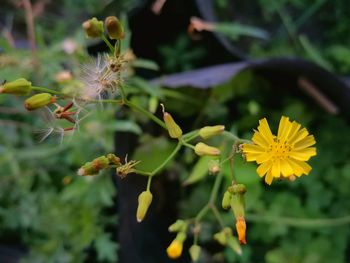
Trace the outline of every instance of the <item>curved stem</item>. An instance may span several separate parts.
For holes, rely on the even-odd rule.
[[[232,139],[233,140],[237,141],[239,143],[245,142],[247,143],[251,143],[251,141],[250,140],[242,139],[230,132],[226,131],[224,131],[223,134],[225,136]]]
[[[210,207],[219,224],[220,224],[220,226],[222,229],[226,227],[225,226],[222,218],[217,208],[213,203]]]
[[[151,182],[153,177],[151,176],[148,177],[147,185],[147,189],[146,187],[147,191],[150,191]]]
[[[162,164],[153,171],[151,173],[150,177],[151,177],[158,173],[168,162],[172,160],[181,148],[182,146],[182,144],[179,140],[179,142],[173,151]]]
[[[42,87],[34,86],[32,86],[32,90],[37,91],[49,93],[53,94],[62,95],[66,95],[63,92],[57,91]]]

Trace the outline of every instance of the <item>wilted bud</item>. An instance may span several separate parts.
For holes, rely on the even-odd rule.
[[[96,38],[101,37],[104,31],[103,26],[103,22],[98,20],[94,16],[94,18],[88,20],[83,23],[82,26],[84,29],[87,37],[92,38]]]
[[[214,136],[221,134],[225,129],[225,126],[223,125],[217,125],[215,126],[206,126],[200,129],[199,132],[199,136],[203,138],[203,139],[207,139]]]
[[[110,16],[105,19],[105,24],[107,33],[109,37],[109,38],[113,39],[117,39],[117,40],[125,38],[124,37],[124,30],[122,25],[116,16]]]
[[[169,113],[165,112],[163,104],[161,104],[161,105],[163,109],[163,118],[169,133],[169,136],[172,138],[180,138],[182,135],[182,131],[180,127],[177,124]]]
[[[85,163],[78,171],[78,175],[85,176],[90,175],[94,175],[98,174],[99,171],[108,167],[109,165],[109,159],[104,156],[100,156],[102,157],[99,157],[90,162]]]
[[[176,237],[171,243],[168,247],[166,251],[169,258],[174,259],[175,259],[181,256],[183,248],[183,242],[184,242],[186,238],[186,234],[183,232],[179,232]]]
[[[195,149],[194,150],[196,154],[200,156],[207,155],[212,156],[216,156],[220,155],[220,150],[217,148],[210,146],[207,145],[201,142],[195,145]]]
[[[144,191],[139,195],[138,200],[138,204],[136,216],[137,220],[137,222],[141,222],[144,218],[147,212],[152,201],[153,197],[152,193],[148,190],[146,191]]]
[[[227,190],[224,194],[222,201],[222,205],[223,209],[229,209],[231,206],[230,202],[231,200],[231,196],[232,194],[228,191]]]
[[[210,160],[208,167],[209,172],[211,175],[215,175],[219,173],[220,171],[220,165],[218,160]]]
[[[194,262],[198,261],[200,255],[201,249],[201,247],[197,245],[196,246],[195,244],[191,246],[189,250],[189,253],[193,262]]]
[[[110,153],[106,155],[108,156],[107,157],[110,163],[112,163],[116,165],[120,165],[121,164],[120,160],[121,159],[114,154]]]
[[[183,220],[179,219],[177,221],[168,227],[168,231],[171,232],[179,232],[179,231],[183,232],[185,231],[187,227],[187,223]]]
[[[0,93],[10,94],[15,95],[23,95],[23,96],[27,95],[31,92],[32,88],[31,82],[23,78],[19,78],[19,79],[9,82],[7,82],[1,85],[0,88]]]
[[[236,221],[236,229],[238,236],[238,237],[240,244],[246,244],[246,223],[244,217],[238,217]]]
[[[41,93],[32,96],[25,100],[24,105],[26,109],[30,111],[33,110],[41,108],[55,102],[56,97],[48,93]]]

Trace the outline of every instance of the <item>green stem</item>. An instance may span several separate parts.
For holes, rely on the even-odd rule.
[[[52,90],[47,88],[35,86],[32,86],[32,90],[37,91],[49,93],[54,94],[61,95],[65,95],[65,94],[59,91]]]
[[[146,187],[147,191],[150,191],[151,182],[153,177],[151,176],[148,177],[147,185],[147,189]]]
[[[210,196],[209,203],[210,204],[215,204],[217,197],[219,188],[222,181],[223,175],[223,173],[219,173],[218,175],[217,173],[215,180],[213,188]]]
[[[172,160],[181,148],[182,146],[182,144],[179,140],[179,142],[173,151],[161,165],[151,172],[151,177],[158,173],[168,162]]]
[[[199,133],[199,131],[197,130],[193,130],[195,131],[192,131],[188,133],[183,135],[182,138],[184,141],[188,142],[194,139],[194,138],[198,137]]]
[[[196,149],[194,148],[196,147],[188,143],[183,140],[181,140],[182,145],[183,145],[192,149]]]
[[[246,214],[247,221],[259,223],[264,223],[275,224],[286,225],[294,227],[307,228],[333,227],[345,225],[350,224],[350,215],[342,217],[334,218],[294,218],[288,217],[268,216],[253,214]]]
[[[219,224],[220,224],[220,226],[222,229],[225,228],[225,225],[221,216],[217,208],[213,203],[210,207]]]
[[[240,143],[244,142],[249,143],[251,143],[251,141],[249,140],[242,139],[237,136],[234,134],[228,131],[224,131],[223,134],[226,137],[236,141]]]
[[[123,100],[110,99],[98,100],[92,99],[94,100],[88,100],[88,102],[92,102],[103,103],[113,103],[122,104],[123,102]]]
[[[113,46],[105,36],[106,35],[102,35],[101,37],[102,39],[106,44],[109,48],[112,53],[114,54],[114,50],[115,51]]]
[[[164,122],[150,112],[149,112],[141,107],[135,104],[134,104],[128,100],[126,100],[124,101],[125,105],[126,105],[135,110],[138,111],[146,116],[155,122],[160,126],[165,129],[167,129],[167,128]]]
[[[207,213],[209,211],[209,207],[208,204],[204,206],[200,211],[195,218],[195,223],[198,224],[201,220]]]

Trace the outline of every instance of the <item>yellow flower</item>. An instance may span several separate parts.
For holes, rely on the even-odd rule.
[[[176,239],[174,239],[167,249],[167,251],[166,249],[169,258],[174,259],[175,259],[181,256],[183,248],[183,243]]]
[[[259,125],[252,138],[253,144],[243,144],[242,149],[247,161],[256,161],[259,166],[256,171],[261,177],[265,175],[265,182],[270,185],[272,182],[273,178],[280,178],[281,176],[287,178],[299,177],[304,174],[307,175],[310,171],[312,169],[310,165],[306,163],[311,157],[316,155],[316,147],[309,147],[316,143],[313,135],[310,135],[305,127],[301,129],[301,125],[295,121],[290,122],[288,117],[282,116],[279,125],[277,137],[272,134],[267,121],[265,118],[259,121]]]

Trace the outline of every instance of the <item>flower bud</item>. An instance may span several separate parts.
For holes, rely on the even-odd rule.
[[[231,199],[231,195],[233,195],[228,191],[227,190],[224,194],[222,201],[222,205],[223,209],[229,209],[231,205],[230,203]]]
[[[85,176],[90,175],[94,175],[98,174],[99,171],[108,167],[109,165],[109,159],[104,156],[100,156],[102,157],[99,157],[90,162],[85,163],[78,171],[78,175]]]
[[[26,109],[30,111],[33,110],[41,108],[55,102],[56,98],[56,97],[48,93],[41,93],[32,96],[25,100],[24,105]]]
[[[152,193],[148,190],[146,191],[144,191],[139,195],[138,200],[138,204],[136,216],[138,222],[141,222],[144,218],[147,212],[152,201],[153,197]]]
[[[7,82],[1,85],[0,88],[0,93],[10,94],[15,95],[24,95],[22,96],[28,95],[31,91],[32,87],[31,82],[23,78],[19,78],[19,79],[9,82]]]
[[[232,194],[230,201],[230,205],[232,209],[234,215],[236,219],[240,217],[244,217],[245,213],[245,204],[244,195],[246,191],[246,189],[245,185],[241,184],[238,184],[233,186],[228,189]]]
[[[230,228],[226,227],[223,230],[215,234],[214,234],[213,238],[219,243],[224,246],[227,245],[228,239],[231,235],[232,237],[232,230]]]
[[[242,253],[242,251],[241,247],[237,241],[237,239],[235,237],[231,236],[228,238],[227,245],[229,247],[235,252],[239,255],[243,254]]]
[[[185,231],[187,227],[187,223],[183,220],[179,219],[177,221],[168,227],[168,231],[171,232],[179,232],[179,231],[183,232]]]
[[[194,262],[198,261],[200,255],[201,249],[201,247],[197,245],[196,246],[195,244],[191,246],[189,250],[189,253],[193,262]]]
[[[107,33],[110,39],[118,39],[116,40],[123,39],[124,37],[124,30],[122,25],[116,16],[108,16],[105,20],[105,25]]]
[[[169,258],[174,259],[178,258],[181,256],[183,248],[183,242],[184,242],[186,238],[186,234],[183,232],[179,232],[176,237],[171,243],[168,247],[166,251]]]
[[[244,217],[239,217],[236,221],[236,228],[238,236],[238,237],[240,244],[246,244],[246,223]]]
[[[163,117],[165,123],[169,133],[169,136],[172,138],[180,138],[182,135],[182,131],[181,129],[176,123],[170,114],[166,112],[164,112]]]
[[[120,160],[121,159],[114,154],[110,153],[106,155],[108,156],[107,157],[110,163],[117,165],[120,165],[121,164]]]
[[[85,31],[87,37],[92,38],[96,38],[101,37],[104,31],[103,26],[103,22],[98,20],[94,16],[94,18],[88,20],[83,23],[82,26]]]
[[[203,139],[207,139],[214,136],[221,134],[225,129],[225,126],[223,125],[217,125],[215,126],[206,126],[200,129],[199,132],[199,136],[203,138]]]
[[[220,155],[220,150],[217,148],[209,146],[201,142],[195,145],[195,149],[194,150],[197,155],[201,156],[205,155],[214,156]]]
[[[210,174],[213,175],[215,175],[219,173],[220,171],[220,165],[218,160],[210,160],[208,169]]]

